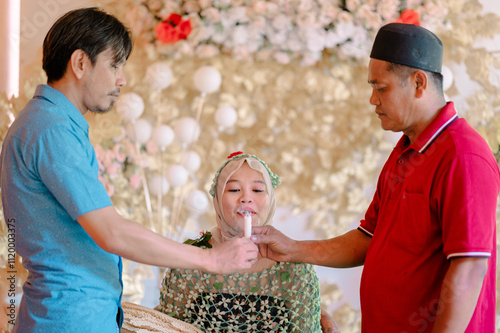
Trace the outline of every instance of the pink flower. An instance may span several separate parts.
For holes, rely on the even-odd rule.
[[[129,182],[131,187],[134,189],[136,189],[138,188],[140,184],[141,178],[139,174],[133,174],[130,178]]]
[[[115,163],[113,164],[106,169],[108,170],[106,170],[109,175],[113,175],[112,176],[117,174],[119,166],[119,164]]]

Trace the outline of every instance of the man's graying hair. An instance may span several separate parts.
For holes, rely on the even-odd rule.
[[[115,52],[114,59],[116,64],[127,60],[131,52],[132,48],[132,40],[130,32],[117,18],[95,7],[74,10],[69,12],[57,20],[47,34],[43,44],[43,68],[47,75],[49,83],[57,81],[63,77],[66,71],[67,65],[73,52],[79,49],[83,50],[90,59],[92,64],[95,65],[98,54],[110,48]]]
[[[411,67],[404,65],[388,62],[387,71],[392,72],[397,76],[402,84],[406,84],[408,77],[418,70],[418,68]],[[423,70],[426,73],[436,90],[438,92],[443,93],[443,78],[442,74]]]

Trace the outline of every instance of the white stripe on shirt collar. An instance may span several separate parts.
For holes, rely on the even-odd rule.
[[[423,152],[442,131],[452,122],[457,118],[458,118],[458,114],[456,112],[455,115],[452,117],[437,130],[433,135],[419,151],[419,153],[423,153]]]

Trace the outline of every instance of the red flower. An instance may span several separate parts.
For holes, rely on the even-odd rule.
[[[182,16],[178,14],[172,13],[171,13],[167,19],[163,22],[167,22],[170,24],[175,27],[175,26],[180,25],[178,24],[182,22]]]
[[[188,37],[192,30],[192,28],[190,20],[184,20],[178,25],[179,37],[179,38],[184,40]]]
[[[155,30],[157,39],[166,44],[174,43],[182,39],[187,39],[192,30],[192,28],[190,20],[182,20],[181,15],[172,13],[165,21],[161,22],[156,26]]]
[[[239,155],[244,154],[242,151],[236,151],[238,152],[234,152],[227,157],[229,159],[235,156]]]
[[[413,10],[409,9],[403,10],[398,19],[393,22],[396,23],[402,23],[411,24],[415,25],[420,26],[419,21],[419,14]]]

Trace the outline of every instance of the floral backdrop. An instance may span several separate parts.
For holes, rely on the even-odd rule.
[[[465,103],[464,117],[487,139],[493,152],[499,156],[500,128],[500,89],[496,70],[500,70],[500,59],[493,53],[473,46],[477,39],[491,38],[500,32],[500,19],[492,14],[482,14],[479,1],[452,0],[315,0],[194,0],[188,1],[148,0],[109,0],[97,2],[129,25],[134,36],[135,47],[126,67],[128,81],[114,110],[106,115],[86,115],[91,127],[91,137],[100,165],[99,176],[120,214],[179,241],[213,227],[214,218],[208,194],[214,172],[231,152],[240,150],[260,156],[284,180],[276,193],[279,207],[289,207],[294,214],[309,212],[306,228],[314,231],[316,239],[342,234],[356,223],[369,205],[378,173],[394,144],[395,137],[383,131],[369,103],[370,87],[366,82],[368,57],[374,35],[381,25],[395,21],[416,22],[438,34],[445,44],[445,65],[460,64],[479,88]],[[342,291],[334,284],[322,283],[322,302],[345,332],[359,332],[360,313],[342,301]],[[37,64],[24,70],[32,72],[17,99],[0,98],[0,142],[11,121],[32,95],[37,84],[46,82],[44,75]],[[126,298],[139,303],[144,294],[143,278],[152,276],[149,267],[126,262],[124,278]],[[6,224],[0,223],[1,275],[8,270],[6,255],[8,248]],[[451,99],[459,93],[455,83],[447,76],[449,83],[445,92]],[[17,257],[18,285],[27,277]],[[0,329],[9,330],[8,317],[0,317]],[[0,283],[0,294],[5,296],[8,287],[2,279]]]

